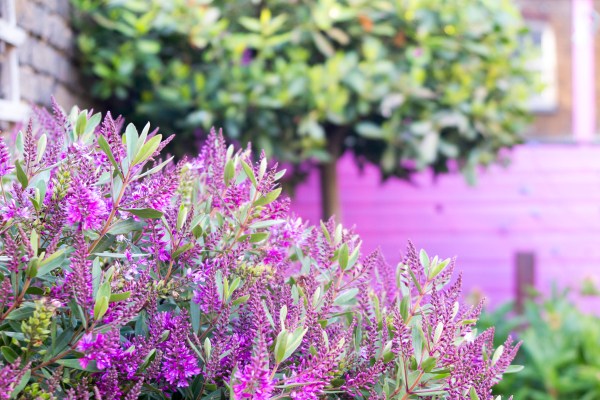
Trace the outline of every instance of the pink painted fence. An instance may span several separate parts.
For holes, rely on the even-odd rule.
[[[432,255],[437,254],[444,257],[458,256],[458,269],[463,270],[466,289],[482,291],[492,304],[512,298],[515,290],[515,254],[520,251],[534,251],[536,259],[536,286],[546,292],[554,281],[561,286],[579,287],[583,278],[592,277],[600,284],[600,146],[556,145],[523,145],[512,153],[512,164],[509,168],[494,167],[480,174],[477,187],[469,187],[461,175],[443,176],[434,183],[429,174],[423,174],[417,178],[417,186],[394,180],[381,184],[376,170],[368,167],[362,175],[347,156],[338,165],[344,225],[354,225],[363,238],[365,251],[380,246],[387,260],[395,264],[409,239]],[[314,175],[298,189],[292,205],[297,214],[314,222],[318,221],[320,213],[318,176]],[[597,299],[579,299],[585,308],[600,308]]]

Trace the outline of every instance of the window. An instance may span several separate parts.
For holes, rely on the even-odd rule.
[[[29,108],[21,102],[19,86],[19,69],[17,47],[25,41],[26,35],[24,31],[16,26],[16,22],[14,0],[0,0],[0,122],[10,122],[19,121],[25,119]]]
[[[538,76],[538,78],[543,87],[542,91],[532,96],[529,100],[529,107],[530,111],[540,113],[555,112],[558,107],[557,57],[556,46],[556,40],[554,32],[550,24],[546,22],[533,20],[528,20],[527,24],[529,28],[530,42],[535,53],[533,58],[530,63],[530,67]]]

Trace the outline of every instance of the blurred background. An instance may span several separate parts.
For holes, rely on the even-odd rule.
[[[229,140],[244,146],[249,140],[288,170],[286,185],[295,213],[312,222],[333,216],[362,235],[366,252],[379,247],[390,262],[396,263],[408,239],[432,254],[455,256],[471,300],[486,297],[489,310],[481,327],[497,324],[501,339],[512,332],[526,341],[518,361],[526,365],[525,371],[503,382],[499,393],[514,393],[517,399],[600,399],[600,302],[597,286],[600,282],[600,156],[597,95],[600,90],[600,0],[277,0],[249,1],[171,0],[0,0],[0,127],[7,131],[27,119],[33,106],[49,106],[52,95],[65,110],[75,106],[122,114],[129,121],[154,124],[178,137],[170,151],[179,156],[194,153],[211,127],[221,127]]]

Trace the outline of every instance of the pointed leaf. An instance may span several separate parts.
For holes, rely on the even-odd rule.
[[[102,135],[99,135],[97,141],[100,148],[106,155],[113,166],[118,173],[121,174],[121,172],[117,162],[110,148],[110,146],[106,140]]]
[[[162,135],[157,135],[149,139],[142,147],[134,159],[132,165],[136,165],[147,160],[147,159],[151,157],[158,148],[162,139]]]
[[[20,160],[16,160],[15,163],[16,171],[16,175],[18,180],[21,184],[23,189],[27,188],[28,184],[28,178],[19,161]]]
[[[163,216],[163,212],[150,208],[129,208],[125,209],[122,209],[122,211],[130,212],[132,214],[141,218],[148,219],[158,219],[162,217]]]

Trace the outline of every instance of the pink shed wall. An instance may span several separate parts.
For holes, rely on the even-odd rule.
[[[458,269],[463,271],[466,290],[481,290],[493,305],[512,298],[514,291],[514,259],[516,251],[534,251],[536,256],[536,286],[546,292],[554,281],[562,285],[578,286],[583,278],[592,276],[600,283],[600,145],[524,145],[512,151],[512,163],[508,168],[494,167],[481,173],[477,187],[469,187],[460,174],[440,177],[436,183],[425,173],[416,178],[417,187],[396,179],[380,184],[378,173],[374,168],[367,168],[362,175],[349,157],[344,157],[338,165],[344,225],[354,225],[363,238],[365,251],[380,246],[389,261],[395,264],[409,239],[432,255],[437,254],[444,257],[458,256]],[[299,188],[293,201],[293,208],[299,216],[317,222],[320,215],[318,176],[314,174]],[[598,308],[597,300],[580,300],[586,308]]]

